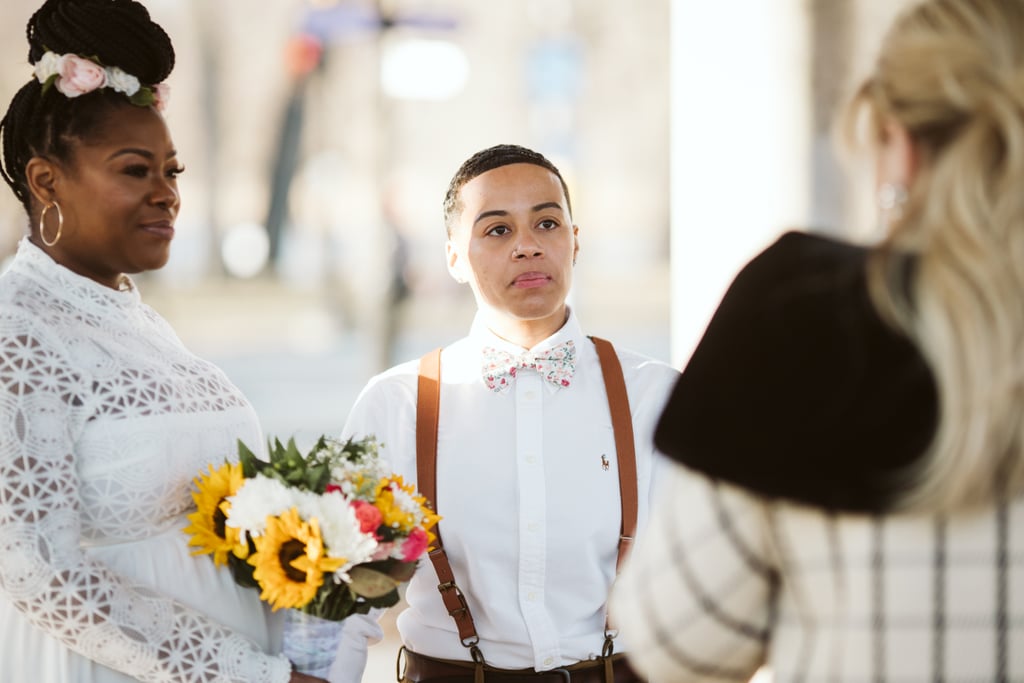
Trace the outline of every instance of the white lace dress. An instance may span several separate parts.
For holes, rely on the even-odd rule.
[[[187,351],[165,321],[141,301],[130,281],[118,292],[66,270],[25,239],[8,271],[0,277],[0,680],[4,683],[122,683],[133,680],[184,683],[280,683],[289,680],[289,663],[278,652],[280,635],[254,590],[238,588],[225,568],[215,568],[209,556],[192,557],[183,529],[191,506],[190,481],[201,469],[235,455],[237,437],[257,449],[263,440],[254,410],[220,370]]]

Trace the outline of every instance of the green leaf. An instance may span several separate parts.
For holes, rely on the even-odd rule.
[[[43,83],[41,91],[41,95],[45,96],[48,90],[49,90],[53,87],[55,82],[58,77],[58,74],[53,74]]]
[[[330,466],[326,463],[314,465],[307,470],[306,481],[308,489],[318,494],[323,493],[330,478]]]
[[[386,574],[363,566],[356,566],[349,571],[351,581],[350,585],[353,592],[360,596],[367,598],[380,598],[398,587],[399,583]]]
[[[334,620],[341,620],[353,613],[353,609],[357,603],[357,598],[346,584],[335,584],[331,583],[321,588],[311,602],[303,608],[303,611],[325,619]]]
[[[243,476],[246,478],[253,478],[260,471],[259,462],[254,453],[240,440],[237,440],[239,460],[243,469]]]
[[[129,97],[129,100],[133,105],[145,107],[154,105],[156,102],[156,98],[152,89],[142,85],[133,95]]]
[[[283,461],[285,450],[279,439],[275,437],[272,443],[268,442],[268,451],[271,464]]]
[[[397,581],[402,583],[410,581],[417,570],[418,562],[397,562],[393,568],[388,573],[388,575]]]
[[[294,438],[290,438],[288,442],[286,455],[287,457],[287,462],[294,463],[304,462],[304,459],[297,447]]]
[[[364,563],[359,566],[379,572],[387,575],[397,582],[402,583],[408,582],[414,574],[418,566],[418,561],[407,562],[394,558],[388,558],[386,559]]]
[[[245,560],[239,558],[233,555],[228,555],[228,564],[235,582],[241,586],[252,588],[259,588],[259,584],[254,577],[254,572],[255,568]]]
[[[353,613],[364,614],[368,613],[371,608],[385,608],[390,607],[398,603],[400,596],[399,591],[396,589],[378,598],[367,598],[358,600],[352,610]]]

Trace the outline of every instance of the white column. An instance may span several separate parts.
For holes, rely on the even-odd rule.
[[[671,242],[672,282],[671,323],[673,364],[684,365],[733,275],[759,250],[788,228],[807,228],[811,122],[809,89],[808,20],[803,0],[672,0],[671,35]]]

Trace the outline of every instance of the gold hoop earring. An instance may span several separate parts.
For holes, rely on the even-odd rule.
[[[51,205],[44,206],[41,212],[39,222],[39,233],[41,241],[48,247],[52,247],[56,245],[61,238],[62,234],[64,220],[61,208],[55,200]],[[47,212],[51,207],[55,207],[57,211],[58,221],[58,228],[55,236],[52,241],[48,241],[45,236],[45,217]]]

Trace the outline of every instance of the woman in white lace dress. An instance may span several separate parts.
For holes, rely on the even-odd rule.
[[[237,438],[257,447],[263,440],[253,408],[219,369],[187,352],[165,321],[144,303],[128,275],[161,267],[168,258],[179,201],[175,178],[182,169],[160,110],[167,98],[162,82],[173,68],[174,52],[168,37],[135,0],[49,0],[29,19],[28,34],[35,77],[16,93],[2,122],[3,176],[27,211],[31,227],[8,271],[0,277],[0,680],[4,683],[122,683],[133,680],[184,683],[295,683],[321,680],[295,673],[278,648],[279,635],[254,590],[238,588],[228,572],[205,557],[192,557],[183,529],[191,506],[190,481],[202,468],[235,454]]]

